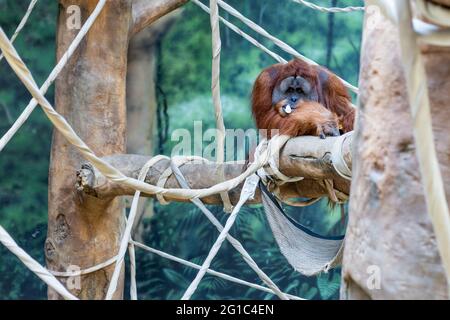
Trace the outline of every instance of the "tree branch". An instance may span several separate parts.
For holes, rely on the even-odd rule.
[[[187,0],[133,0],[132,15],[133,25],[131,29],[131,33],[135,34],[142,30],[163,16],[178,8],[189,1]]]
[[[279,168],[282,173],[289,176],[302,176],[306,178],[296,183],[288,183],[281,186],[281,194],[288,198],[300,197],[307,198],[314,198],[328,195],[323,179],[333,179],[335,189],[348,196],[350,188],[350,182],[340,177],[335,171],[331,162],[331,151],[336,138],[332,137],[322,140],[316,137],[299,137],[289,140],[282,150],[280,155]],[[110,182],[89,163],[85,163],[77,173],[77,190],[88,195],[103,199],[126,195],[133,195],[135,190],[126,186]],[[188,183],[191,187],[196,189],[209,187],[219,182],[218,167],[215,163],[204,163],[187,163],[180,168]],[[151,157],[141,155],[112,155],[104,158],[127,176],[137,178],[141,168]],[[162,160],[150,169],[145,180],[148,183],[156,185],[160,176],[170,165],[169,161]],[[225,178],[230,179],[237,176],[244,171],[245,163],[227,162],[225,166]],[[343,145],[343,155],[347,164],[351,169],[351,149],[352,137],[350,136]],[[213,195],[201,199],[208,204],[221,204],[220,195]],[[242,185],[230,191],[230,199],[235,204],[239,198]],[[171,176],[166,183],[166,188],[181,188],[175,178]],[[258,203],[262,200],[258,192],[255,198],[248,203]],[[188,201],[168,197],[167,200]],[[142,196],[150,196],[143,193]]]

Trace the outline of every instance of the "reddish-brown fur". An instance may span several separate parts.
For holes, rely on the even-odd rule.
[[[324,137],[327,135],[332,135],[333,130],[338,127],[338,119],[336,115],[317,102],[307,101],[306,102],[300,103],[297,108],[293,109],[291,114],[287,116],[280,115],[273,107],[270,111],[268,115],[264,117],[262,125],[266,128],[273,129],[278,129],[280,134],[283,134],[292,136],[311,135]],[[276,132],[268,132],[268,137],[270,137]]]
[[[353,126],[355,113],[351,103],[351,98],[346,88],[336,75],[322,67],[309,65],[309,64],[298,59],[295,59],[286,64],[276,64],[263,70],[256,80],[253,88],[252,97],[252,111],[258,128],[271,130],[274,129],[279,129],[281,133],[287,134],[292,136],[305,135],[319,135],[325,129],[334,121],[344,133],[353,130]],[[280,110],[280,105],[273,106],[272,101],[272,93],[275,88],[281,81],[290,76],[300,76],[306,79],[312,85],[312,90],[316,91],[319,98],[319,103],[309,101],[299,103],[295,109],[293,109],[291,114],[283,116]],[[322,79],[318,76],[322,73]]]

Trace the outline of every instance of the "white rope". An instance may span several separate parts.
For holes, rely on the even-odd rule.
[[[54,275],[62,277],[72,277],[90,273],[97,271],[114,263],[116,264],[107,294],[106,299],[111,299],[112,295],[116,291],[121,268],[117,267],[122,265],[127,246],[128,246],[130,257],[130,273],[131,277],[130,294],[132,300],[137,300],[137,294],[135,260],[134,247],[127,239],[131,239],[131,228],[137,212],[137,204],[140,196],[140,192],[136,190],[132,203],[129,216],[119,250],[118,254],[104,262],[86,269],[75,271],[67,272],[49,271]],[[159,155],[149,160],[141,169],[139,176],[139,180],[144,180],[150,168],[159,161],[167,159],[167,156]]]
[[[364,11],[365,7],[361,6],[357,6],[339,7],[330,7],[328,8],[316,5],[316,4],[307,1],[301,0],[291,0],[297,3],[301,4],[309,8],[320,11],[320,12],[331,13],[346,13],[358,11]]]
[[[450,10],[449,8],[427,0],[416,0],[415,3],[417,12],[418,12],[422,19],[439,26],[446,27],[446,28],[450,27]]]
[[[39,91],[29,71],[7,38],[2,29],[0,29],[0,46],[6,57],[13,69],[34,97],[38,100],[46,114],[52,122],[63,134],[71,143],[78,147],[85,157],[95,164],[106,165],[106,169],[107,175],[110,168],[113,172],[115,169],[108,164],[96,157],[93,153],[75,133],[62,116],[57,113],[43,95]],[[193,283],[188,289],[186,297],[190,297],[205,273],[210,263],[216,254],[233,223],[240,208],[251,195],[248,189],[248,183],[249,179],[247,179],[243,189],[243,194],[238,204],[234,209],[224,228],[204,264]],[[134,219],[136,206],[139,190],[137,190],[130,214],[121,244],[115,268],[107,294],[107,299],[111,299],[116,289],[119,276],[130,234],[132,223]],[[285,136],[275,136],[269,143],[266,150],[257,158],[261,161],[256,161],[239,177],[246,177],[249,173],[251,174],[268,161],[268,159],[278,152],[282,145],[286,142],[289,137]],[[239,179],[235,179],[215,186],[235,187],[229,184],[233,180],[239,185]],[[213,188],[209,188],[213,194],[218,192]],[[199,197],[201,192],[197,192],[196,197]],[[143,180],[145,175],[136,181]],[[257,183],[254,183],[255,188]]]
[[[64,272],[60,271],[49,270],[49,272],[55,276],[60,277],[76,277],[87,274],[95,272],[111,265],[117,261],[117,255],[115,255],[107,260],[98,264],[85,269],[79,270],[73,270]],[[130,261],[131,259],[131,251],[130,253]],[[125,207],[124,210],[125,212]]]
[[[137,299],[137,294],[135,278],[135,264],[134,249],[130,242],[131,228],[136,215],[137,201],[141,192],[159,195],[175,196],[182,199],[195,199],[227,191],[237,186],[245,179],[240,199],[223,228],[216,219],[215,224],[221,231],[219,236],[194,280],[182,298],[189,299],[208,270],[211,262],[217,253],[225,238],[231,238],[228,233],[233,224],[242,205],[253,195],[259,178],[253,173],[266,164],[273,155],[279,151],[289,137],[285,136],[279,136],[273,137],[256,161],[243,173],[237,177],[205,189],[168,189],[155,186],[143,182],[150,167],[164,156],[152,158],[142,169],[138,179],[129,178],[103,160],[96,156],[88,146],[78,136],[64,118],[56,112],[44,95],[49,87],[65,65],[79,44],[90,28],[107,0],[99,0],[96,7],[46,81],[40,90],[30,72],[17,53],[11,42],[0,27],[0,47],[6,59],[14,71],[30,92],[33,98],[20,116],[0,141],[0,152],[29,116],[38,103],[42,106],[43,110],[56,129],[60,131],[66,139],[80,151],[84,158],[91,162],[105,177],[115,182],[124,184],[136,190],[129,216],[117,256],[95,266],[79,271],[69,272],[49,271],[38,264],[30,257],[12,241],[4,229],[0,229],[3,243],[12,251],[35,273],[64,297],[70,299],[75,299],[54,276],[68,277],[81,275],[96,271],[112,264],[116,263],[107,294],[105,299],[111,299],[116,290],[127,247],[130,249],[132,286],[130,293],[132,299]],[[211,21],[213,32],[213,73],[212,88],[215,99],[216,118],[218,123],[218,129],[224,132],[223,119],[221,112],[219,84],[220,42],[220,35],[218,31],[218,24],[219,18],[223,21],[218,15],[217,0],[211,0],[211,6],[212,10]],[[257,266],[239,242],[234,239],[237,249],[243,254],[244,258],[257,273],[272,289],[265,289],[275,293],[282,298],[287,298],[266,275]],[[228,6],[228,10],[235,10],[220,0],[221,6]],[[273,53],[271,55],[280,61],[285,60]],[[251,36],[245,38],[256,45],[256,40],[251,41]],[[243,35],[236,26],[233,30]],[[265,48],[265,52],[270,51],[261,44],[260,48]],[[217,157],[223,161],[224,155]],[[224,148],[218,148],[223,153]],[[53,283],[53,278],[57,283]]]
[[[132,240],[131,243],[133,243],[135,246],[147,251],[155,254],[159,256],[184,265],[198,270],[201,269],[201,266],[188,261],[169,254],[165,252],[155,249],[138,242]],[[272,294],[276,294],[272,290],[263,286],[252,283],[226,274],[221,272],[216,271],[211,269],[207,269],[207,273],[232,282],[243,285]],[[290,294],[284,293],[288,298],[295,300],[306,300],[304,299]]]
[[[62,272],[52,271],[53,274],[63,277],[72,277],[97,271],[116,262],[115,270],[112,276],[106,299],[110,299],[117,287],[119,277],[121,268],[117,266],[122,265],[127,243],[130,251],[131,277],[130,295],[132,299],[137,299],[137,292],[135,276],[135,265],[134,248],[130,245],[130,241],[124,241],[128,238],[131,239],[130,232],[127,227],[132,224],[136,213],[137,203],[139,196],[136,191],[132,204],[127,224],[118,254],[114,257],[104,262],[89,268],[83,270],[67,272]],[[178,167],[179,166],[190,161],[207,160],[197,156],[183,157],[175,157],[171,159],[163,155],[158,155],[147,162],[142,168],[139,176],[139,180],[144,180],[146,175],[151,167],[161,160],[167,160],[171,161],[171,166],[166,169],[160,177],[159,181],[163,181],[163,185],[173,173],[178,180],[181,187],[188,189],[189,187]],[[287,299],[287,297],[275,284],[257,265],[239,241],[238,241],[227,233],[226,237],[230,242],[243,257],[248,264],[269,287],[276,294],[282,299]],[[196,204],[221,233],[224,228],[214,216],[203,204],[197,197],[190,200]],[[262,141],[259,145],[255,152],[255,159],[259,158],[265,148],[269,147],[268,141]],[[288,137],[284,135],[284,139],[280,141],[280,146],[287,142]]]
[[[259,267],[240,242],[229,234],[227,234],[226,238],[237,251],[241,254],[245,261],[257,274],[262,281],[281,299],[286,299],[285,295],[276,285]],[[223,227],[219,221],[215,217],[212,213],[203,203],[200,199],[192,199],[191,201],[200,209],[209,220],[217,229],[219,233],[223,231]],[[180,165],[175,157],[172,161],[171,166],[177,180],[182,188],[189,188],[189,186],[183,175],[179,169]]]
[[[450,28],[445,28],[439,27],[435,25],[430,24],[417,19],[413,19],[413,26],[418,39],[420,42],[435,46],[444,47],[450,47]]]
[[[139,180],[128,178],[124,176],[116,169],[101,159],[95,156],[92,151],[87,146],[76,134],[63,117],[56,112],[48,101],[39,91],[35,82],[26,66],[20,58],[1,28],[0,29],[0,47],[5,54],[7,61],[33,96],[38,100],[47,116],[52,122],[71,143],[79,149],[85,158],[89,160],[106,176],[112,177],[113,181],[124,183],[128,181],[136,181],[146,187],[150,186],[150,193],[156,189],[163,193],[168,189],[156,188]],[[247,170],[238,177],[222,183],[207,189],[212,194],[233,188],[239,184],[241,179],[245,178],[266,163],[271,156],[279,151],[282,146],[289,138],[288,136],[275,136],[270,141],[267,148]],[[192,284],[187,291],[186,298],[190,297],[197,287],[211,261],[217,253],[221,245],[233,223],[240,208],[252,194],[248,190],[249,179],[246,179],[240,201],[234,209],[223,230],[212,249],[203,266]],[[125,232],[121,243],[115,268],[108,290],[106,298],[110,300],[116,289],[124,256],[130,236],[131,228],[134,219],[139,191],[136,187],[137,191],[133,200],[132,208]],[[190,197],[185,194],[189,191],[195,191],[191,197],[201,197],[201,195],[206,189],[194,190],[180,190],[175,189],[175,193]]]
[[[427,21],[427,22],[417,19],[413,19],[413,25],[419,41],[430,45],[442,47],[450,47],[450,10],[447,8],[431,2],[422,0],[418,0],[414,3],[416,4],[416,9],[421,17]]]
[[[293,48],[284,42],[268,33],[266,30],[241,14],[241,13],[223,1],[222,0],[218,0],[218,4],[226,11],[241,21],[256,32],[260,34],[266,38],[270,40],[281,49],[297,58],[302,60],[310,64],[314,65],[318,65],[316,62],[302,55]],[[352,85],[343,79],[338,77],[343,83],[346,87],[358,95],[358,88]]]
[[[140,196],[139,191],[135,192],[125,230],[118,253],[115,257],[111,258],[104,262],[89,268],[82,270],[67,272],[63,272],[51,271],[52,274],[64,277],[69,277],[78,276],[97,271],[116,262],[116,265],[112,276],[107,294],[105,299],[111,299],[113,294],[117,288],[118,281],[127,245],[128,246],[130,257],[130,274],[131,278],[130,293],[131,300],[137,300],[137,294],[135,262],[135,256],[134,249],[131,238],[131,230],[128,226],[132,226],[136,214],[138,201]],[[176,157],[171,159],[163,155],[159,155],[149,160],[143,167],[139,175],[139,180],[144,180],[150,168],[158,162],[162,160],[171,160],[171,167],[165,170],[164,181],[173,173],[180,182],[180,185],[184,188],[189,188],[181,172],[178,168],[178,165],[183,164],[190,161],[207,160],[200,157],[193,156],[189,157]],[[244,259],[249,265],[268,286],[276,294],[282,299],[289,299],[259,267],[243,247],[241,243],[227,233],[226,237],[230,242],[242,255]],[[220,223],[198,198],[190,200],[199,207],[221,233],[224,229]],[[258,158],[262,148],[268,146],[268,142],[264,141],[258,147],[255,152],[255,159]]]
[[[164,183],[170,175],[174,174],[177,179],[181,178],[180,185],[184,188],[189,188],[181,172],[177,167],[190,161],[207,160],[200,157],[193,156],[189,157],[175,157],[171,159],[163,155],[158,155],[148,161],[146,165],[141,169],[140,180],[144,179],[150,167],[162,160],[172,160],[172,165],[160,176],[164,176]],[[258,266],[238,240],[227,234],[227,238],[230,242],[243,257],[250,267],[256,272],[263,282],[269,286],[271,292],[277,295],[282,299],[288,298]],[[104,262],[89,268],[82,270],[66,272],[49,271],[54,275],[62,277],[73,277],[97,271],[112,264],[118,260],[119,254]],[[137,300],[136,271],[134,246],[130,236],[130,241],[128,241],[128,246],[130,258],[130,296],[132,300]],[[208,209],[204,205],[199,199],[191,199],[192,202],[197,205],[218,230],[221,232],[224,228],[220,223]],[[132,201],[132,206],[130,212],[130,217],[127,222],[127,225],[131,223],[132,215],[134,209]],[[119,280],[113,275],[111,282]],[[259,146],[268,145],[263,142]],[[121,241],[125,241],[126,233]],[[261,148],[260,146],[257,151],[259,153]],[[145,175],[141,175],[144,170]],[[117,283],[115,287],[117,288]]]
[[[34,8],[37,1],[38,0],[31,0],[28,7],[26,12],[10,39],[11,43],[15,43],[14,42],[18,35],[25,25]],[[4,58],[3,54],[0,54],[0,61]]]
[[[217,134],[216,139],[217,143],[216,150],[216,161],[219,165],[218,174],[221,181],[225,180],[224,168],[223,167],[225,156],[225,128],[224,124],[220,94],[220,58],[221,46],[220,31],[217,0],[210,0],[210,21],[212,33],[211,32],[212,42],[212,69],[211,84],[213,103],[215,111],[215,115]],[[220,194],[224,207],[224,211],[230,213],[233,207],[231,203],[227,192],[221,192]]]
[[[15,51],[12,45],[4,40],[3,48],[8,47],[10,55],[10,64],[14,67],[15,71],[26,85],[35,98],[39,97],[39,99],[44,111],[50,120],[61,133],[81,152],[85,159],[89,161],[108,179],[118,183],[122,183],[137,190],[151,194],[163,194],[171,196],[175,196],[182,199],[190,199],[196,197],[202,197],[229,190],[235,187],[265,163],[263,162],[259,163],[255,162],[241,175],[233,179],[215,185],[206,189],[196,189],[188,190],[160,188],[125,176],[118,170],[110,165],[105,161],[97,157],[92,151],[76,134],[64,118],[54,110],[54,109],[36,88],[32,88],[34,80],[30,81],[31,74],[27,71],[25,66]],[[102,3],[99,2],[98,6]]]
[[[255,39],[230,22],[219,16],[220,21],[224,23],[230,29],[241,36],[255,46],[261,50],[266,53],[279,63],[287,63],[287,61],[279,55],[270,50]],[[277,40],[283,44],[278,45],[280,48],[296,57],[314,65],[318,65],[316,62],[303,56],[294,49],[283,42],[267,33],[271,37]],[[210,14],[210,9],[198,0],[191,0],[194,4],[198,5],[201,9]],[[350,84],[344,80],[338,77],[349,89],[358,94],[358,89]],[[257,25],[251,21],[247,19],[249,24]],[[356,108],[357,107],[352,104],[352,107]],[[263,33],[254,30],[261,34]],[[246,19],[245,17],[242,18]]]
[[[217,254],[229,231],[233,225],[242,206],[249,198],[253,197],[256,188],[259,180],[259,177],[255,174],[246,179],[243,187],[241,193],[240,198],[227,220],[225,225],[222,231],[217,239],[213,245],[208,255],[196,276],[180,300],[189,300],[197,288],[200,282],[206,273],[209,268],[212,261]]]
[[[100,13],[106,2],[106,0],[99,0],[95,8],[82,27],[67,50],[63,55],[48,77],[47,79],[39,90],[43,96],[46,92],[67,63],[78,46],[91,27],[97,17]],[[0,140],[0,153],[6,145],[25,122],[38,104],[37,100],[34,97],[29,103],[22,113],[7,132],[4,134]]]
[[[159,177],[156,186],[164,188],[166,183],[166,182],[172,174],[172,171],[170,167],[168,167]],[[168,205],[169,203],[163,196],[162,194],[157,194],[156,197],[158,201],[161,205]],[[165,157],[165,160],[171,161],[169,157]]]
[[[3,51],[8,62],[14,71],[30,92],[33,97],[37,99],[43,110],[56,129],[78,150],[85,159],[93,164],[99,171],[103,175],[108,179],[114,182],[123,184],[127,186],[148,194],[162,194],[180,199],[190,199],[196,197],[204,197],[233,189],[267,162],[272,153],[276,153],[289,137],[287,136],[279,136],[273,137],[269,144],[273,146],[266,149],[259,161],[255,161],[247,168],[245,172],[234,178],[204,189],[187,189],[170,188],[168,189],[155,186],[124,175],[106,161],[98,157],[94,153],[75,132],[63,116],[58,113],[40,92],[28,69],[0,27],[0,47]]]
[[[251,164],[244,173],[234,178],[205,189],[181,189],[173,188],[169,189],[157,187],[133,178],[126,177],[117,169],[104,160],[96,156],[90,148],[78,136],[64,118],[58,113],[54,109],[48,101],[39,91],[32,77],[27,68],[17,53],[4,34],[3,30],[0,27],[0,47],[6,54],[6,58],[16,73],[34,97],[38,100],[49,119],[68,141],[78,149],[86,160],[90,161],[106,178],[118,183],[122,183],[139,191],[151,194],[162,194],[183,199],[190,199],[196,197],[204,197],[234,188],[250,175],[266,163],[271,155],[277,153],[279,149],[290,138],[287,136],[276,136],[271,139],[268,147],[257,161]]]
[[[131,238],[131,232],[137,212],[137,208],[141,191],[136,190],[132,202],[124,233],[123,234],[118,253],[114,271],[110,281],[105,300],[111,300],[115,291],[116,291],[124,258],[129,242]],[[165,157],[163,156],[156,156],[145,163],[141,170],[138,178],[140,181],[144,180],[151,166],[152,166]]]
[[[240,198],[229,217],[224,227],[216,241],[213,245],[201,268],[181,299],[184,300],[188,300],[196,290],[200,282],[206,273],[206,271],[209,267],[213,259],[216,255],[226,237],[234,222],[241,207],[249,198],[253,198],[255,190],[258,184],[259,178],[255,173],[246,179],[241,191]],[[268,142],[260,143],[255,151],[255,163],[259,161],[263,153],[261,149],[266,146],[270,150],[280,150],[281,148],[289,138],[288,136],[281,136],[279,140],[277,135]],[[269,159],[274,156],[274,153],[267,154],[263,155],[266,157],[265,162]],[[270,147],[272,143],[278,144],[274,147]]]
[[[287,63],[287,60],[286,60],[279,55],[270,50],[255,39],[230,22],[219,16],[220,21],[226,26],[233,31],[241,36],[252,44],[256,47],[260,49],[269,55],[278,62],[283,63]],[[190,1],[194,3],[197,5],[203,10],[208,13],[210,13],[210,9],[208,7],[198,0],[192,0]]]
[[[163,159],[168,161],[169,162],[175,159],[176,159],[178,165],[180,166],[185,163],[192,161],[199,161],[199,163],[210,163],[210,161],[202,157],[196,156],[182,156],[184,157],[178,156],[171,158],[167,157],[167,156],[160,155],[157,157],[161,157],[161,161]],[[167,181],[173,174],[173,170],[172,170],[171,166],[168,166],[160,175],[157,182],[157,186],[164,188]],[[170,202],[165,199],[161,194],[157,194],[156,197],[160,204],[163,205],[168,205]]]
[[[83,275],[95,272],[109,266],[114,263],[117,259],[117,255],[103,262],[91,267],[85,269],[63,272],[59,271],[49,270],[49,272],[55,276],[60,277],[74,277]]]
[[[52,288],[62,296],[67,299],[78,299],[68,291],[55,277],[52,273],[43,267],[28,255],[25,251],[20,248],[0,225],[2,243],[9,249],[34,273]],[[41,95],[45,93],[51,84],[67,62],[70,57],[73,53],[78,45],[93,23],[105,4],[107,0],[100,0],[92,13],[60,61],[55,67],[49,77],[40,90]],[[11,43],[17,36],[20,31],[24,26],[36,2],[32,1],[29,6],[27,12],[15,32],[10,42],[0,26],[0,35],[2,39],[2,58],[7,45],[8,51],[11,52],[11,48],[15,56],[6,58],[10,64],[14,61],[21,61],[17,54],[13,48]],[[21,115],[7,132],[0,140],[0,152],[12,137],[23,124],[29,116],[37,104],[37,99],[32,99],[27,107]],[[22,64],[19,68],[23,74],[28,75],[32,84],[34,81],[31,75],[22,62]],[[112,263],[110,259],[103,264]]]
[[[35,260],[30,256],[21,248],[17,244],[4,228],[0,224],[0,242],[9,250],[18,257],[21,262],[31,271],[35,274],[49,286],[57,292],[66,299],[73,300],[79,300],[75,296],[70,293],[47,269],[42,266]]]
[[[134,245],[130,238],[130,241],[128,245],[129,256],[130,260],[130,299],[133,300],[137,300],[137,293],[136,272],[136,265],[135,250]]]

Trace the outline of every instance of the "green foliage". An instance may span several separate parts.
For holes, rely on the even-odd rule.
[[[0,245],[0,300],[9,299],[45,299],[46,295],[46,286],[37,276],[26,268],[19,259],[14,256],[4,247]],[[46,224],[32,225],[23,224],[17,228],[13,228],[9,229],[18,244],[30,255],[43,265],[44,263],[43,249],[46,236]],[[2,222],[5,220],[2,217]]]
[[[325,300],[329,299],[332,297],[337,295],[340,287],[340,278],[339,273],[335,272],[331,272],[329,273],[324,273],[320,274],[317,278],[317,286],[319,290],[321,298]]]
[[[40,262],[44,264],[43,249],[46,233],[48,168],[51,137],[51,125],[38,106],[29,119],[0,154],[0,223],[28,253]],[[55,62],[55,34],[57,3],[51,0],[40,0],[36,6],[27,24],[15,42],[16,48],[30,68],[38,85],[44,81]],[[45,299],[46,291],[45,285],[5,248],[0,245],[0,299]],[[0,135],[3,135],[29,102],[30,95],[3,59],[0,63]],[[28,6],[28,1],[12,1],[0,0],[0,25],[8,35],[12,35]],[[54,96],[52,88],[47,95],[51,102]]]
[[[43,249],[46,233],[48,166],[51,138],[51,125],[40,110],[36,110],[0,155],[0,224],[7,229],[24,249],[40,262],[44,263]],[[184,9],[183,15],[167,33],[161,43],[161,72],[157,82],[166,95],[169,107],[170,131],[180,127],[193,131],[193,121],[202,120],[204,130],[215,126],[213,109],[210,96],[211,76],[211,48],[209,16],[194,4],[188,3]],[[318,277],[304,277],[294,271],[279,251],[260,206],[250,206],[242,210],[231,233],[240,240],[261,268],[286,292],[308,299],[337,299],[341,272],[337,269]],[[303,54],[323,64],[326,56],[327,15],[314,11],[288,0],[245,1],[229,0],[228,3]],[[219,233],[192,204],[174,203],[167,206],[155,205],[155,217],[144,221],[146,233],[143,238],[146,244],[201,265]],[[253,81],[262,68],[275,62],[271,58],[225,27],[221,25],[222,50],[221,71],[221,88],[226,128],[253,128],[249,107],[249,99]],[[57,2],[50,0],[40,0],[28,23],[14,44],[32,71],[39,85],[43,82],[55,63],[55,37]],[[143,251],[137,248],[138,285],[139,297],[143,299],[179,299],[197,271]],[[330,69],[352,83],[357,84],[359,60],[359,49],[362,13],[336,14],[335,18],[333,58]],[[8,251],[0,245],[0,299],[46,299],[46,289],[42,282],[30,272]],[[30,96],[3,60],[0,64],[0,135],[3,135],[27,104]],[[307,208],[286,208],[291,216],[318,233],[335,235],[344,233],[338,209],[332,210],[323,201]],[[194,299],[274,299],[273,295],[233,283],[208,275],[200,284]],[[256,283],[262,283],[232,246],[225,242],[212,264],[213,269]],[[0,0],[0,24],[8,35],[12,35],[27,7],[29,1]],[[287,59],[289,56],[221,10],[223,16]],[[219,206],[210,209],[224,225],[227,218]],[[362,1],[341,1],[337,5],[361,5]],[[175,142],[167,141],[164,147],[168,154]],[[330,2],[323,0],[314,3],[327,6]],[[45,95],[53,101],[53,89]]]

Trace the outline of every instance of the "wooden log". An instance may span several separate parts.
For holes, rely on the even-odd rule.
[[[337,138],[329,137],[323,140],[316,137],[297,137],[288,141],[281,151],[279,162],[279,170],[286,175],[294,177],[300,176],[306,178],[298,182],[282,185],[281,192],[285,197],[293,198],[298,197],[311,198],[322,197],[328,195],[327,190],[323,182],[324,178],[333,180],[336,189],[346,195],[349,195],[350,182],[340,177],[333,167],[331,160],[331,150]],[[82,192],[91,196],[102,199],[107,199],[119,196],[134,194],[135,190],[126,186],[110,182],[89,163],[84,163],[77,173],[77,189]],[[219,166],[214,163],[204,162],[202,163],[187,163],[180,168],[183,174],[191,187],[196,189],[209,187],[220,182],[218,172]],[[137,178],[140,169],[151,157],[138,155],[113,155],[104,158],[127,176]],[[148,183],[156,185],[160,176],[170,165],[169,161],[163,159],[150,169],[145,180]],[[244,171],[246,164],[241,162],[227,162],[224,167],[226,179],[230,179],[239,175]],[[343,154],[347,165],[351,168],[351,152],[352,138],[351,136],[343,143]],[[220,196],[214,195],[202,199],[206,204],[221,204]],[[242,185],[230,191],[230,196],[232,203],[237,203]],[[166,182],[166,188],[177,188],[181,187],[172,175]],[[260,197],[258,193],[250,203],[260,203]],[[188,200],[167,197],[167,200],[184,201]]]

